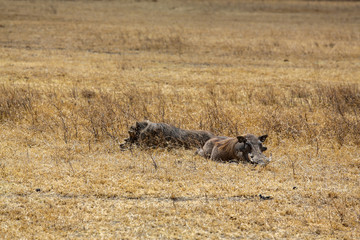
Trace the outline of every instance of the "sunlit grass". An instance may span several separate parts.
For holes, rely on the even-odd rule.
[[[358,2],[278,1],[271,2],[223,1],[182,2],[176,1],[35,1],[4,1],[0,6],[0,235],[7,239],[26,238],[186,238],[340,238],[359,239],[360,215],[359,200],[360,138],[359,109],[360,105],[359,68],[360,41],[358,12],[360,8]],[[273,160],[267,167],[217,163],[194,155],[194,150],[174,149],[157,149],[120,151],[119,145],[127,135],[128,126],[145,119],[172,124],[180,128],[209,130],[218,135],[234,136],[247,133],[270,135],[266,143]],[[272,198],[263,201],[259,194]]]

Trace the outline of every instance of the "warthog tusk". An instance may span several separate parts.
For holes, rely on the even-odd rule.
[[[249,158],[250,162],[255,163],[257,162],[253,161],[251,156],[249,152],[247,155],[248,155],[248,160]]]

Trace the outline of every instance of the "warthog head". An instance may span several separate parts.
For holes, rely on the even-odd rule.
[[[126,141],[130,142],[131,143],[135,143],[139,138],[141,131],[149,124],[146,122],[136,122],[136,124],[130,127],[128,132],[129,136],[129,137]]]
[[[258,137],[257,137],[251,134],[248,134],[244,136],[238,136],[237,138],[239,142],[240,143],[241,143],[239,150],[240,150],[239,154],[243,154],[242,155],[245,159],[245,160],[255,164],[265,165],[269,163],[272,157],[268,158],[262,153],[268,149],[263,144],[263,143],[269,135],[265,135]]]

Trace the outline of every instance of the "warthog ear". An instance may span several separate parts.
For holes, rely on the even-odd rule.
[[[136,130],[139,130],[145,128],[145,126],[149,125],[148,124],[148,122],[136,122]]]
[[[265,141],[268,136],[269,135],[262,135],[264,136],[260,136],[259,139],[261,142],[265,142]]]
[[[244,141],[244,143],[248,140],[243,136],[239,136],[237,137],[238,141],[238,142],[243,143]]]

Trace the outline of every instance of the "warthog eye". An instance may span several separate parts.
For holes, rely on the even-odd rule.
[[[246,150],[251,151],[252,147],[252,144],[248,142],[246,142],[245,145],[245,149],[248,149]]]
[[[262,153],[263,152],[267,150],[267,147],[262,146],[261,149]]]

